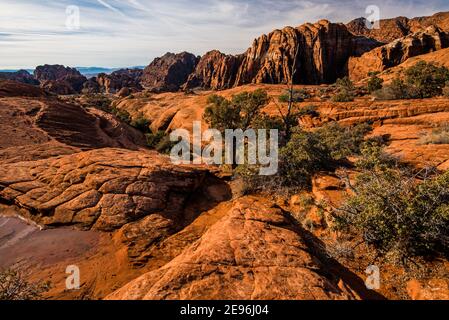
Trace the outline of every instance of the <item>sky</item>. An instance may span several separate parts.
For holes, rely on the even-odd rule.
[[[44,1],[26,0],[0,0],[0,69],[33,68],[44,63],[74,66],[123,67],[148,65],[154,58],[169,52],[179,52],[186,51],[201,55],[213,49],[232,54],[243,53],[257,36],[285,26],[297,26],[306,22],[313,22],[325,18],[335,22],[348,22],[354,18],[368,16],[365,11],[368,5],[376,5],[380,10],[380,18],[402,16],[412,17],[430,15],[440,11],[449,11],[449,0],[320,0],[316,1],[302,0],[52,0]]]

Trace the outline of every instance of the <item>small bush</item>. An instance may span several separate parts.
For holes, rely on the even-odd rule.
[[[157,133],[150,133],[152,132],[145,134],[145,135],[147,142],[147,146],[151,149],[153,149],[161,153],[168,154],[170,153],[172,149],[177,143],[178,142],[174,142],[170,141],[170,137],[166,132],[162,131],[158,131]]]
[[[31,283],[25,280],[23,276],[20,272],[14,270],[8,269],[6,270],[0,271],[0,300],[38,300],[43,298],[42,294],[46,292],[50,289],[50,282],[42,283]]]
[[[420,138],[420,143],[425,145],[430,144],[449,144],[449,124],[445,123],[447,124],[439,126],[438,127],[432,130],[432,132]]]
[[[372,75],[369,80],[367,85],[367,89],[369,93],[372,93],[378,90],[382,89],[384,80],[381,78],[377,77],[377,75]]]
[[[446,85],[443,89],[443,94],[444,96],[449,98],[449,80],[448,82],[447,80]]]
[[[151,123],[148,119],[147,120],[141,112],[136,119],[131,121],[131,126],[132,126],[140,131],[144,133],[149,133],[150,131],[150,127]]]
[[[310,99],[310,94],[304,89],[294,89],[292,95],[292,102],[299,103],[297,102],[302,102],[306,99]],[[288,103],[290,100],[290,92],[291,91],[287,90],[286,91],[282,93],[279,97],[279,102],[284,103]]]
[[[432,63],[427,63],[424,61],[420,61],[405,71],[406,81],[409,84],[415,87],[419,93],[419,98],[429,98],[441,95],[442,94],[442,90],[449,79],[449,69],[443,66],[439,67]]]
[[[354,93],[355,88],[352,82],[349,78],[350,77],[343,77],[345,78],[338,79],[336,83],[337,89],[337,93],[332,97],[332,101],[335,102],[349,102],[354,101],[355,96]]]
[[[208,97],[208,106],[205,110],[203,117],[205,121],[209,124],[211,128],[217,129],[223,132],[227,129],[240,129],[245,130],[250,127],[251,123],[260,115],[262,109],[269,101],[268,95],[266,91],[260,89],[253,92],[244,92],[234,96],[229,100],[217,95],[212,95]]]
[[[343,159],[351,155],[360,153],[360,148],[364,140],[365,135],[371,131],[372,129],[370,125],[365,123],[356,125],[351,127],[345,127],[341,126],[336,122],[331,122],[316,130],[315,134],[321,142],[325,144],[330,153],[333,160],[338,161]]]
[[[313,118],[321,116],[320,115],[320,113],[318,111],[318,107],[313,105],[309,105],[299,109],[299,110],[296,114],[296,116],[302,117],[303,116],[309,116]]]
[[[374,96],[380,100],[391,100],[408,99],[412,99],[419,98],[419,94],[418,90],[414,87],[406,83],[400,78],[394,78],[390,85],[385,86],[381,89],[374,92]]]
[[[247,192],[254,192],[263,190],[277,193],[290,192],[296,192],[302,189],[308,189],[313,175],[320,171],[333,169],[337,162],[352,154],[358,154],[366,133],[371,129],[366,125],[361,125],[345,128],[336,123],[332,123],[324,126],[314,132],[308,132],[296,128],[287,144],[279,150],[279,166],[277,175],[265,177],[257,175],[257,166],[239,166],[236,173],[244,178],[245,187]]]
[[[423,181],[418,182],[415,176],[411,176],[409,172],[397,166],[386,164],[385,159],[373,160],[382,154],[378,148],[372,148],[373,154],[367,155],[370,160],[364,162],[363,170],[352,187],[352,194],[341,208],[334,213],[335,229],[343,231],[354,231],[360,234],[365,242],[375,248],[381,256],[390,258],[394,261],[404,263],[418,256],[448,255],[449,246],[449,172],[431,177],[425,177]],[[371,163],[367,167],[366,163]]]

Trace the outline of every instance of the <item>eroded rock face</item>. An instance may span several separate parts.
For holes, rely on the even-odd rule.
[[[84,83],[88,80],[86,77],[82,76],[80,72],[74,68],[66,67],[59,65],[45,65],[43,66],[39,66],[35,69],[34,73],[34,77],[41,83],[41,86],[50,92],[61,95],[66,95],[71,94],[80,93],[83,88]]]
[[[85,109],[75,105],[64,103],[54,98],[47,97],[41,88],[10,81],[0,82],[0,125],[2,129],[0,133],[0,161],[16,162],[41,159],[64,154],[77,152],[88,149],[110,147],[116,147],[136,150],[147,144],[142,133],[120,122],[115,116],[96,109]]]
[[[0,80],[0,98],[7,97],[15,97],[19,96],[26,97],[42,97],[47,95],[41,88],[15,81],[11,80]]]
[[[98,75],[95,80],[99,87],[99,92],[108,93],[115,93],[119,92],[122,88],[129,88],[130,90],[139,91],[142,89],[141,83],[141,78],[143,74],[143,70],[139,69],[122,69],[112,73],[109,75],[103,73]],[[94,88],[95,85],[92,86],[88,85],[84,88]]]
[[[159,215],[160,219],[176,220],[181,212],[183,202],[189,194],[199,187],[206,174],[206,170],[171,165],[169,158],[160,156],[153,152],[137,152],[120,149],[110,149],[106,148],[37,161],[3,165],[0,171],[0,199],[30,210],[29,218],[44,225],[53,226],[76,226],[82,229],[95,229],[105,231],[117,230],[129,223],[138,221],[152,214]]]
[[[379,28],[368,28],[366,18],[359,18],[352,21],[346,25],[350,32],[354,33],[356,35],[361,35],[375,39],[386,44],[395,40],[416,32],[422,31],[431,26],[435,26],[449,33],[449,12],[441,12],[429,17],[419,17],[411,19],[404,17],[400,17],[380,20],[379,24]]]
[[[237,73],[243,56],[225,55],[217,50],[213,50],[205,54],[200,60],[193,73],[189,77],[183,87],[183,89],[192,89],[198,87],[214,89],[214,90],[219,89],[231,88],[235,83]]]
[[[311,84],[332,83],[338,78],[346,75],[347,71],[346,65],[349,57],[362,54],[378,46],[379,42],[351,34],[344,25],[331,23],[325,19],[313,24],[306,24],[297,28],[287,27],[281,30],[276,30],[255,40],[252,45],[245,54],[236,56],[228,56],[216,51],[209,52],[200,61],[193,75],[190,76],[185,86],[187,88],[199,87],[217,89],[223,89],[251,83],[285,84],[290,82],[293,64],[297,65],[294,79],[295,83]],[[300,49],[296,56],[297,48]]]
[[[367,77],[370,71],[376,71],[381,72],[387,69],[398,65],[412,57],[428,53],[433,51],[440,50],[449,46],[449,35],[437,27],[431,26],[425,30],[409,35],[366,53],[359,57],[354,57],[350,58],[348,67],[350,78],[357,81]]]
[[[178,91],[187,80],[189,76],[194,70],[198,62],[198,57],[190,53],[184,52],[178,54],[168,53],[161,57],[156,59],[148,66],[144,70],[142,78],[142,84],[145,88],[156,92],[169,91]]]
[[[39,81],[36,80],[28,71],[24,70],[18,70],[20,71],[12,72],[0,72],[0,79],[9,80],[11,80],[27,84],[35,85],[39,85]]]
[[[143,275],[110,295],[107,299],[255,299],[356,299],[355,294],[337,279],[325,276],[321,262],[309,252],[307,244],[300,229],[294,226],[290,217],[280,209],[268,201],[247,197],[235,201],[225,217],[212,226],[203,236],[172,261],[161,268]]]

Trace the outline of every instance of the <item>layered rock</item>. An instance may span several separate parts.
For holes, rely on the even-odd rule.
[[[443,49],[449,46],[449,35],[436,27],[430,26],[426,30],[414,33],[366,53],[359,57],[354,57],[350,58],[348,66],[350,78],[354,80],[360,80],[367,77],[369,72],[374,71],[381,72],[389,68],[394,67],[402,63],[412,57]]]
[[[87,78],[81,75],[79,71],[73,68],[67,67],[60,65],[46,65],[42,66],[38,66],[34,72],[34,77],[39,81],[42,87],[51,92],[57,94],[62,95],[66,95],[71,94],[80,93],[83,88],[83,84],[87,81]]]
[[[27,84],[35,85],[39,85],[39,81],[36,80],[28,71],[24,70],[18,70],[20,71],[12,72],[0,72],[0,79],[7,80],[11,80]]]
[[[122,69],[112,73],[108,75],[103,73],[100,74],[95,78],[85,84],[84,88],[89,90],[90,89],[95,89],[95,85],[91,83],[92,81],[97,83],[99,92],[108,93],[110,94],[119,92],[122,88],[127,88],[132,91],[139,91],[143,89],[140,83],[143,74],[143,70],[139,69]]]
[[[247,197],[235,201],[230,207],[227,214],[210,228],[202,237],[169,263],[158,269],[143,275],[110,295],[107,299],[149,299],[158,300],[185,299],[270,300],[291,299],[295,300],[308,299],[353,299],[357,296],[336,276],[325,273],[323,263],[311,252],[310,247],[304,236],[304,231],[295,225],[289,215],[268,201],[251,197]]]
[[[245,54],[237,56],[227,56],[217,51],[210,52],[201,59],[193,75],[190,76],[184,88],[202,87],[216,89],[222,89],[252,83],[285,84],[289,82],[292,76],[292,66],[296,66],[293,79],[294,83],[311,84],[332,83],[338,78],[346,75],[347,71],[346,65],[349,57],[362,54],[380,45],[377,41],[354,35],[349,32],[344,25],[331,23],[325,19],[314,24],[306,24],[297,28],[287,27],[281,30],[276,30],[269,34],[260,37],[254,41],[252,46]]]
[[[144,70],[142,77],[142,84],[145,88],[155,92],[168,91],[178,91],[187,80],[189,76],[194,70],[198,62],[198,57],[190,53],[184,52],[178,54],[168,53],[161,57],[156,59],[148,66]]]
[[[7,97],[15,97],[19,96],[26,97],[39,97],[46,96],[46,94],[41,88],[15,81],[9,80],[4,80],[0,79],[0,98]]]
[[[120,122],[115,116],[93,108],[84,109],[78,106],[61,102],[54,98],[47,97],[41,88],[20,83],[6,81],[0,83],[0,124],[2,128],[0,135],[0,162],[15,162],[41,159],[64,154],[77,152],[88,149],[110,147],[118,147],[136,150],[146,145],[145,139],[142,133],[131,127]]]
[[[384,19],[379,21],[379,28],[370,26],[369,22],[364,18],[360,18],[353,20],[346,25],[350,32],[356,35],[361,35],[375,39],[386,44],[395,40],[416,32],[422,31],[431,26],[435,26],[445,31],[449,32],[449,12],[441,12],[429,17],[419,17],[411,19],[404,17],[400,17],[389,19]]]
[[[234,86],[238,70],[240,66],[243,56],[226,55],[217,50],[213,50],[202,56],[193,73],[188,78],[183,87],[186,90],[198,87],[214,89],[213,90],[230,88]]]

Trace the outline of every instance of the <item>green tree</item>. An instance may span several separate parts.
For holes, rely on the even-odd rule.
[[[414,86],[418,90],[420,98],[428,98],[436,96],[441,95],[446,83],[449,79],[449,69],[443,66],[439,67],[432,63],[428,63],[424,61],[420,61],[405,71],[406,81],[409,84]]]

